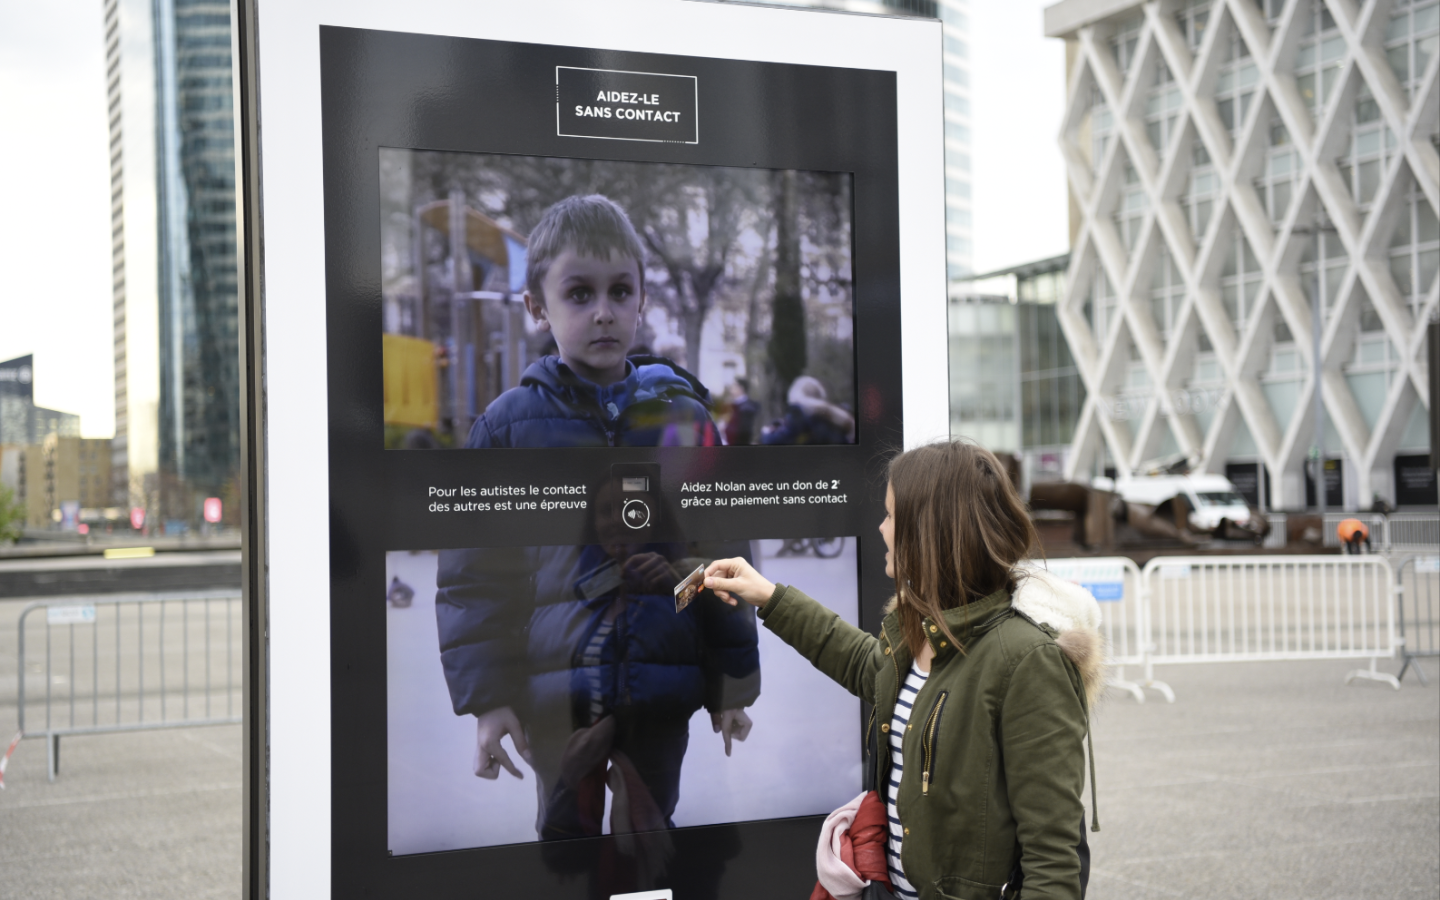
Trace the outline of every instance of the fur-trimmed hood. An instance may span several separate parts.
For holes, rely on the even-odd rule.
[[[1093,708],[1103,694],[1106,680],[1106,649],[1103,636],[1100,632],[1101,616],[1099,604],[1091,593],[1076,583],[1059,578],[1043,568],[1040,562],[1023,562],[1016,572],[1017,589],[1012,598],[1012,607],[1037,624],[1048,626],[1057,632],[1056,643],[1075,666],[1082,678],[1087,704]],[[899,598],[892,596],[881,612],[887,615],[895,610]]]
[[[1091,593],[1079,585],[1059,578],[1035,563],[1024,565],[1017,574],[1018,587],[1012,598],[1013,607],[1036,623],[1049,626],[1057,632],[1056,643],[1076,667],[1081,676],[1088,704],[1093,707],[1104,690],[1106,654],[1103,637],[1100,632],[1101,614],[1098,602]]]

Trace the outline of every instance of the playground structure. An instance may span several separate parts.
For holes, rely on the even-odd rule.
[[[413,210],[410,291],[385,296],[385,331],[383,339],[386,445],[419,448],[462,444],[472,424],[493,398],[519,383],[524,368],[532,360],[523,301],[528,239],[467,205],[461,192],[452,190],[448,198],[423,204]]]

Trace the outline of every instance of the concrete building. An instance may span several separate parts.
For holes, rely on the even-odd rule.
[[[1045,10],[1046,34],[1067,42],[1067,106],[1060,137],[1070,185],[1072,250],[1059,319],[1087,391],[1065,464],[1066,475],[1079,481],[1110,468],[1123,475],[1144,470],[1149,461],[1184,453],[1208,470],[1260,482],[1265,506],[1296,509],[1316,500],[1308,466],[1320,417],[1330,503],[1352,509],[1434,496],[1433,469],[1427,492],[1413,490],[1416,461],[1429,450],[1425,323],[1435,318],[1440,290],[1440,185],[1440,94],[1440,3],[1435,0],[1150,0],[1065,0]],[[1317,384],[1325,415],[1314,414]]]
[[[972,181],[971,166],[970,33],[969,0],[756,0],[766,5],[798,6],[877,15],[900,15],[939,19],[942,23],[946,173],[945,199],[946,203],[947,270],[949,279],[963,278],[973,271]]]
[[[217,493],[237,473],[239,460],[239,408],[234,136],[231,71],[230,4],[221,0],[106,0],[104,7],[110,116],[116,437],[111,450],[115,501],[136,506],[164,504],[167,518],[199,518],[197,497]]]
[[[69,508],[75,512],[74,524],[78,524],[80,510],[100,511],[110,506],[111,488],[111,441],[107,439],[85,439],[51,434],[39,444],[0,446],[0,483],[12,490],[17,501],[26,512],[25,527],[32,529],[57,528],[62,519],[62,509]]]

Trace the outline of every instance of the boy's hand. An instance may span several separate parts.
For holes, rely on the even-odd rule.
[[[624,572],[631,589],[641,593],[660,593],[669,594],[678,580],[676,573],[664,556],[653,552],[646,552],[629,557],[624,563]]]
[[[705,570],[705,587],[711,590],[723,601],[734,607],[739,599],[757,607],[763,607],[775,590],[775,585],[755,570],[752,565],[741,557],[714,561]]]
[[[489,780],[497,780],[501,766],[515,777],[523,780],[523,774],[515,765],[501,743],[503,737],[509,733],[516,752],[533,767],[533,762],[521,724],[512,709],[506,705],[476,716],[477,722],[477,743],[473,769],[476,776]]]
[[[711,713],[712,725],[715,732],[723,735],[726,757],[731,756],[732,746],[732,738],[736,741],[745,741],[753,726],[753,722],[743,709],[732,709],[717,713]]]

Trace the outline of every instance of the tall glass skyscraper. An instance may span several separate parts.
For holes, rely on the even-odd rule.
[[[168,519],[194,520],[202,497],[223,494],[239,470],[239,404],[234,145],[229,2],[213,0],[107,0],[105,7],[110,108],[117,436],[112,461],[118,502],[150,508]]]
[[[756,0],[767,5],[788,5],[881,15],[899,15],[941,19],[943,27],[946,178],[945,192],[946,204],[947,266],[949,279],[963,278],[973,272],[972,210],[971,203],[971,132],[969,24],[969,0]]]

